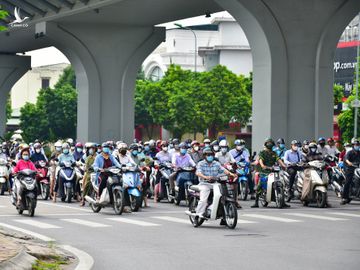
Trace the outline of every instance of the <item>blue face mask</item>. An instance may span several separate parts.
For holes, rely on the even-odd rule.
[[[139,155],[138,154],[138,152],[139,151],[136,150],[132,151],[132,155],[135,156]]]
[[[285,144],[281,144],[279,145],[281,149],[285,148]]]
[[[84,150],[81,148],[77,148],[77,152],[80,153]]]
[[[208,162],[212,162],[214,160],[214,156],[210,155],[211,156],[207,156],[206,159]]]
[[[63,149],[63,153],[66,154],[68,154],[69,153],[69,149]]]
[[[104,153],[109,154],[110,152],[110,148],[106,147],[105,146],[102,150]]]
[[[145,151],[149,151],[150,149],[150,147],[148,146],[146,146],[144,147]]]
[[[187,153],[187,149],[182,149],[184,148],[180,149],[180,153],[183,155],[185,155]]]
[[[354,146],[354,150],[357,151],[359,151],[360,150],[360,146]]]
[[[29,155],[24,155],[22,156],[23,160],[28,161],[29,159]]]

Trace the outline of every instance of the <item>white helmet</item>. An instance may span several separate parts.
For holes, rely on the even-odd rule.
[[[221,140],[219,144],[219,147],[228,147],[228,142],[225,140]]]
[[[56,147],[62,147],[62,143],[59,139],[54,145]]]

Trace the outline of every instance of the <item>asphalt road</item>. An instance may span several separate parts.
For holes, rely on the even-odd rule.
[[[252,201],[242,202],[243,209],[239,211],[239,223],[234,231],[219,225],[219,221],[207,222],[199,228],[193,228],[184,212],[187,208],[166,203],[151,203],[150,207],[136,213],[124,214],[120,216],[115,215],[112,209],[104,209],[99,213],[93,213],[89,207],[80,208],[77,204],[56,203],[39,201],[34,218],[30,218],[26,214],[19,216],[14,207],[10,204],[8,196],[0,196],[0,223],[40,234],[55,240],[58,244],[69,245],[86,252],[95,259],[93,269],[144,269],[149,270],[170,269],[174,270],[193,269],[289,269],[293,270],[314,269],[360,269],[360,202],[354,202],[350,205],[339,206],[340,200],[330,192],[331,208],[319,209],[312,207],[304,207],[298,202],[291,203],[292,208],[279,210],[271,206],[267,208],[251,209]]]

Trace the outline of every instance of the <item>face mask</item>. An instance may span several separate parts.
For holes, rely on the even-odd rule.
[[[77,148],[77,152],[80,153],[84,150],[81,148]]]
[[[354,150],[357,151],[359,151],[360,150],[360,146],[354,146]]]
[[[282,149],[285,148],[285,144],[281,144],[278,146]]]
[[[89,149],[89,154],[92,155],[94,154],[94,150],[93,149]]]
[[[36,153],[40,153],[41,151],[41,149],[36,149],[36,151],[35,149]]]
[[[68,154],[69,153],[69,149],[63,149],[63,153],[66,154]]]
[[[226,154],[227,152],[227,148],[221,148],[221,152],[222,154]]]
[[[305,144],[304,149],[308,150],[310,148],[308,147],[310,146],[306,145]]]
[[[214,160],[214,156],[210,155],[211,156],[207,156],[206,159],[208,162],[212,162]]]
[[[142,152],[142,148],[138,148],[138,153],[141,153]]]
[[[126,155],[127,151],[128,150],[122,150],[119,152],[123,155]]]
[[[196,152],[199,151],[199,146],[195,146],[194,149]]]
[[[139,155],[138,154],[138,152],[139,151],[136,150],[132,151],[132,155],[135,156]]]
[[[273,148],[273,144],[266,144],[265,147],[270,150]]]
[[[293,148],[293,151],[298,151],[298,147],[297,146],[293,146],[292,150]]]
[[[61,152],[62,148],[60,147],[56,147],[56,151],[59,152]]]
[[[161,149],[165,152],[169,151],[168,150],[168,147],[164,147]]]
[[[309,148],[311,153],[315,153],[316,152],[316,148]]]
[[[24,155],[22,156],[23,160],[28,161],[29,159],[29,155]]]
[[[207,142],[206,144],[205,142],[204,147],[209,147],[210,146]]]
[[[183,155],[185,155],[187,153],[187,149],[182,149],[184,148],[180,149],[180,153]]]
[[[219,146],[214,146],[213,149],[215,152],[219,151]]]
[[[111,153],[110,152],[110,148],[106,147],[103,147],[102,151],[107,154]]]
[[[102,149],[100,147],[98,150],[97,148],[97,153],[101,153],[102,151]]]
[[[325,143],[320,143],[319,145],[322,147],[326,146],[325,145]]]
[[[145,148],[145,151],[149,151],[150,149],[150,147],[149,146],[145,146],[144,150]]]

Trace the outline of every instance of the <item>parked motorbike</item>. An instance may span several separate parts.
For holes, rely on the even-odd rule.
[[[9,185],[9,177],[10,173],[7,160],[2,158],[0,158],[0,194],[3,195],[4,195],[5,191],[10,189]]]
[[[327,200],[327,187],[329,182],[327,168],[325,161],[314,160],[305,165],[306,170],[302,172],[297,175],[297,185],[301,193],[301,200],[304,206],[308,206],[309,203],[316,203],[318,208],[322,208],[326,206]],[[306,190],[304,190],[304,181],[306,172],[308,174],[307,176],[310,180]],[[307,194],[303,195],[305,191]]]
[[[199,185],[193,185],[189,187],[189,193],[190,197],[189,206],[189,210],[185,212],[189,217],[190,221],[194,227],[198,227],[202,225],[205,220],[215,220],[220,219],[224,220],[227,227],[231,229],[235,228],[237,224],[237,210],[234,198],[229,196],[227,186],[227,184],[232,183],[226,175],[222,175],[213,179],[214,184],[208,199],[208,204],[203,218],[196,216],[196,208],[200,199],[200,192]]]
[[[36,176],[37,172],[28,169],[24,169],[26,170],[21,171],[15,176],[20,183],[20,188],[19,192],[20,200],[20,205],[16,205],[17,199],[17,190],[15,189],[12,194],[12,202],[16,207],[19,214],[22,214],[24,210],[28,210],[29,216],[34,217],[35,210],[37,203],[37,191]]]
[[[42,199],[46,200],[49,198],[50,192],[50,173],[46,161],[39,161],[35,164],[37,172],[36,178],[38,194],[41,195]]]
[[[59,180],[59,186],[61,199],[64,203],[64,201],[71,203],[74,192],[76,181],[76,170],[74,169],[75,165],[75,163],[71,163],[70,161],[65,161],[64,164],[60,164],[60,169],[58,174]]]
[[[195,168],[193,167],[182,167],[184,168],[179,168],[177,171],[177,175],[175,188],[175,192],[174,201],[176,205],[179,205],[182,200],[185,200],[188,206],[189,200],[188,188],[192,185],[195,184]]]
[[[277,208],[281,208],[285,207],[285,197],[284,193],[285,187],[285,183],[284,178],[281,172],[282,172],[279,166],[272,166],[272,172],[268,175],[260,175],[260,179],[261,191],[259,199],[263,207],[267,207],[269,203],[274,202],[276,203]]]
[[[102,208],[109,207],[113,207],[116,214],[121,215],[124,209],[125,204],[124,201],[124,197],[121,185],[122,185],[121,178],[121,170],[115,167],[111,167],[103,170],[108,175],[106,188],[103,190],[102,195],[98,203],[97,200],[97,195],[99,191],[99,179],[96,178],[96,173],[92,173],[90,178],[91,180],[92,187],[91,191],[89,195],[85,196],[85,200],[89,202],[91,209],[96,213],[100,212]]]

